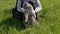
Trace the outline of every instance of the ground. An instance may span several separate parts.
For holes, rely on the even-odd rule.
[[[23,28],[21,21],[16,19],[12,17],[12,8],[14,8],[16,3],[16,0],[0,0],[0,34],[60,34],[60,0],[40,0],[42,6],[42,10],[39,12],[38,13],[38,18],[39,24],[33,27],[28,28],[24,29],[26,28]]]

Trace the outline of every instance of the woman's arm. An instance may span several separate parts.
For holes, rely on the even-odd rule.
[[[18,0],[17,6],[17,10],[20,12],[24,12],[25,11],[21,6],[21,0]]]
[[[36,7],[35,11],[38,12],[43,9],[42,8],[42,7],[39,0],[35,0],[36,2]]]

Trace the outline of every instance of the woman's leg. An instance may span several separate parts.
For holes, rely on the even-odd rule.
[[[38,20],[37,16],[37,12],[36,15],[36,20]]]

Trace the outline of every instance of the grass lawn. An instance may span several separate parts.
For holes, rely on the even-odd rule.
[[[18,20],[12,17],[12,8],[16,7],[15,6],[16,1],[14,0],[0,0],[0,34],[60,34],[60,0],[40,0],[40,1],[42,5],[42,9],[38,14],[38,16],[39,24],[33,27],[24,29],[20,20]]]

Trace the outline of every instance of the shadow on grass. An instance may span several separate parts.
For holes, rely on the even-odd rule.
[[[0,31],[0,34],[5,33],[3,34],[8,34],[10,29],[11,28],[16,29],[18,32],[25,29],[24,25],[21,21],[16,19],[12,17],[10,18],[9,18],[5,20],[4,20],[0,23],[0,29],[2,28],[1,27],[3,27],[2,30],[1,29]],[[13,30],[12,29],[12,31],[13,31]]]
[[[24,24],[18,19],[16,19],[12,17],[4,20],[0,23],[0,27],[4,25],[8,28],[9,27],[13,27],[11,28],[15,27],[18,31],[19,30],[25,29]]]
[[[3,20],[0,22],[0,34],[4,33],[4,34],[8,34],[10,28],[13,28],[13,29],[15,28],[18,31],[24,30],[25,28],[24,24],[22,23],[22,21],[13,17],[12,17],[12,9],[5,9],[1,12],[2,14],[1,15],[4,15],[2,17],[4,20]],[[8,16],[8,18],[7,19],[5,19],[3,17],[7,17]],[[10,16],[10,17],[9,16]],[[5,33],[4,32],[5,32]]]

